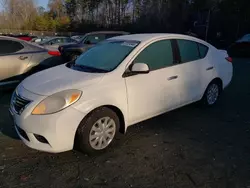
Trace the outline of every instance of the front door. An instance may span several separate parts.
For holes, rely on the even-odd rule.
[[[180,103],[179,86],[178,69],[178,65],[175,65],[174,62],[172,47],[172,42],[169,40],[162,40],[153,43],[146,47],[135,59],[132,63],[146,63],[149,67],[151,71],[147,74],[140,74],[132,76],[126,78],[127,93],[128,99],[129,123],[132,124],[150,118],[154,116],[165,112],[174,108],[178,107]]]

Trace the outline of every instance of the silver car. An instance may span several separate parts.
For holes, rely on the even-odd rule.
[[[59,49],[57,48],[61,45],[70,44],[74,44],[78,43],[77,41],[69,37],[52,37],[47,39],[46,39],[38,43],[40,45],[50,49]]]
[[[61,63],[60,57],[55,57],[61,54],[57,51],[49,51],[43,47],[35,44],[18,39],[9,37],[0,36],[0,88],[7,86],[14,85],[18,83],[23,79],[33,73],[48,68],[55,66]]]

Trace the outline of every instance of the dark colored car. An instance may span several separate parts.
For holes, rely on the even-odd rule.
[[[240,39],[235,42],[231,45],[229,46],[228,51],[227,49],[229,55],[232,57],[250,57],[250,34],[247,34],[245,35]]]
[[[106,39],[111,38],[116,36],[125,35],[129,34],[129,33],[121,31],[100,31],[98,32],[94,32],[88,33],[82,38],[83,39],[76,44],[74,44],[62,45],[58,48],[60,52],[62,57],[65,62],[69,61],[74,60],[84,52],[98,43]]]

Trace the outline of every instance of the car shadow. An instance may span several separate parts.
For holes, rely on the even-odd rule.
[[[13,92],[13,88],[12,90],[1,90],[0,93],[0,134],[2,134],[13,139],[20,140],[20,139],[17,134],[15,130],[13,122],[11,118],[8,110],[9,108],[9,104],[11,97],[11,93]]]

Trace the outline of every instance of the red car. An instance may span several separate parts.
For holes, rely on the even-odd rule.
[[[31,41],[33,37],[26,35],[15,35],[17,36],[13,36],[13,37],[26,41]]]

